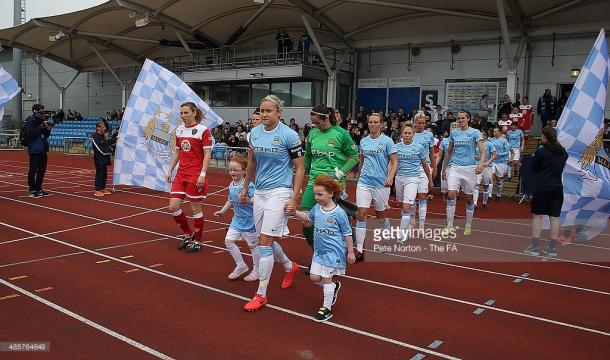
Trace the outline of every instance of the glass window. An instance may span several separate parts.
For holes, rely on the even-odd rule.
[[[246,107],[249,106],[250,100],[250,84],[239,84],[237,85],[233,85],[231,89],[231,94],[232,106],[242,106]]]
[[[252,84],[252,90],[251,94],[252,94],[251,106],[256,107],[260,106],[260,103],[263,98],[269,94],[269,84]]]
[[[291,101],[291,106],[298,107],[312,107],[312,86],[311,82],[292,82]]]
[[[324,83],[320,81],[314,81],[313,83],[314,87],[313,96],[314,100],[314,104],[322,104],[326,103],[324,95]]]
[[[200,98],[206,102],[206,103],[211,104],[212,93],[212,87],[208,85],[199,84],[195,84],[193,87],[195,92]]]
[[[212,106],[229,106],[230,104],[230,85],[216,85],[214,86]]]
[[[279,98],[284,102],[284,106],[291,106],[290,101],[290,83],[272,83],[271,86],[271,93],[275,95]]]

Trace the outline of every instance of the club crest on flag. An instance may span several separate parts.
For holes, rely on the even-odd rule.
[[[163,159],[167,159],[171,158],[176,150],[175,146],[171,145],[176,143],[176,137],[175,133],[176,127],[169,123],[172,119],[171,113],[164,113],[158,107],[153,116],[148,122],[144,131],[145,144],[150,153],[154,156]]]

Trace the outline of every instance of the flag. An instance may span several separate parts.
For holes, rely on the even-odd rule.
[[[167,182],[166,177],[175,149],[175,130],[182,123],[180,119],[179,110],[181,104],[189,101],[195,103],[204,114],[204,118],[201,123],[211,129],[223,123],[222,119],[185,83],[175,74],[152,61],[147,59],[144,64],[131,93],[123,116],[116,148],[113,175],[113,184],[136,185],[156,190],[169,192],[171,184]]]
[[[564,197],[560,220],[562,226],[575,225],[582,236],[576,240],[587,240],[607,229],[610,210],[610,165],[603,144],[604,113],[610,69],[607,43],[604,30],[602,29],[579,75],[558,123],[557,129],[559,142],[566,148],[569,156],[563,175]]]
[[[0,122],[4,115],[4,105],[21,91],[21,89],[15,79],[0,65]]]

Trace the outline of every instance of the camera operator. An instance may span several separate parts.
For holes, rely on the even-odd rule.
[[[29,169],[28,176],[29,196],[36,198],[50,194],[42,189],[42,185],[47,165],[47,154],[49,150],[48,138],[50,135],[53,123],[45,116],[44,106],[40,104],[34,104],[32,107],[33,114],[26,119],[26,131],[28,143],[27,149],[29,156]]]

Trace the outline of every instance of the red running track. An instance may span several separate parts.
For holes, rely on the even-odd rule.
[[[454,241],[462,255],[502,261],[466,261],[449,257],[442,259],[429,252],[388,255],[367,251],[367,261],[349,267],[330,324],[315,324],[309,316],[320,306],[322,293],[306,276],[299,275],[291,289],[279,289],[283,269],[276,265],[269,290],[270,306],[254,314],[241,311],[244,301],[255,292],[257,284],[225,279],[235,265],[222,246],[229,215],[217,220],[210,215],[226,201],[227,175],[214,170],[210,192],[219,192],[206,200],[206,247],[200,253],[188,255],[175,249],[177,228],[167,213],[167,195],[141,188],[123,186],[106,198],[92,197],[92,159],[51,154],[45,187],[54,194],[39,200],[26,197],[26,154],[1,152],[0,157],[0,295],[0,342],[18,341],[51,342],[51,352],[35,354],[43,358],[174,358],[179,359],[222,358],[413,358],[514,359],[607,358],[610,348],[610,283],[606,280],[610,271],[610,261],[588,262],[587,258],[609,259],[608,233],[585,246],[568,246],[560,248],[560,261],[544,261],[519,254],[529,241],[528,206],[507,200],[491,204],[489,212],[477,213],[473,237],[458,236]],[[311,254],[300,233],[298,222],[290,221],[292,236],[281,241],[290,258],[306,266]],[[440,225],[444,210],[440,200],[432,200],[429,207],[431,226]],[[10,354],[12,358],[32,358],[32,353]],[[413,240],[424,249],[430,244],[425,240]],[[390,217],[399,217],[397,210],[391,210]],[[485,309],[480,315],[474,313],[478,308]]]

